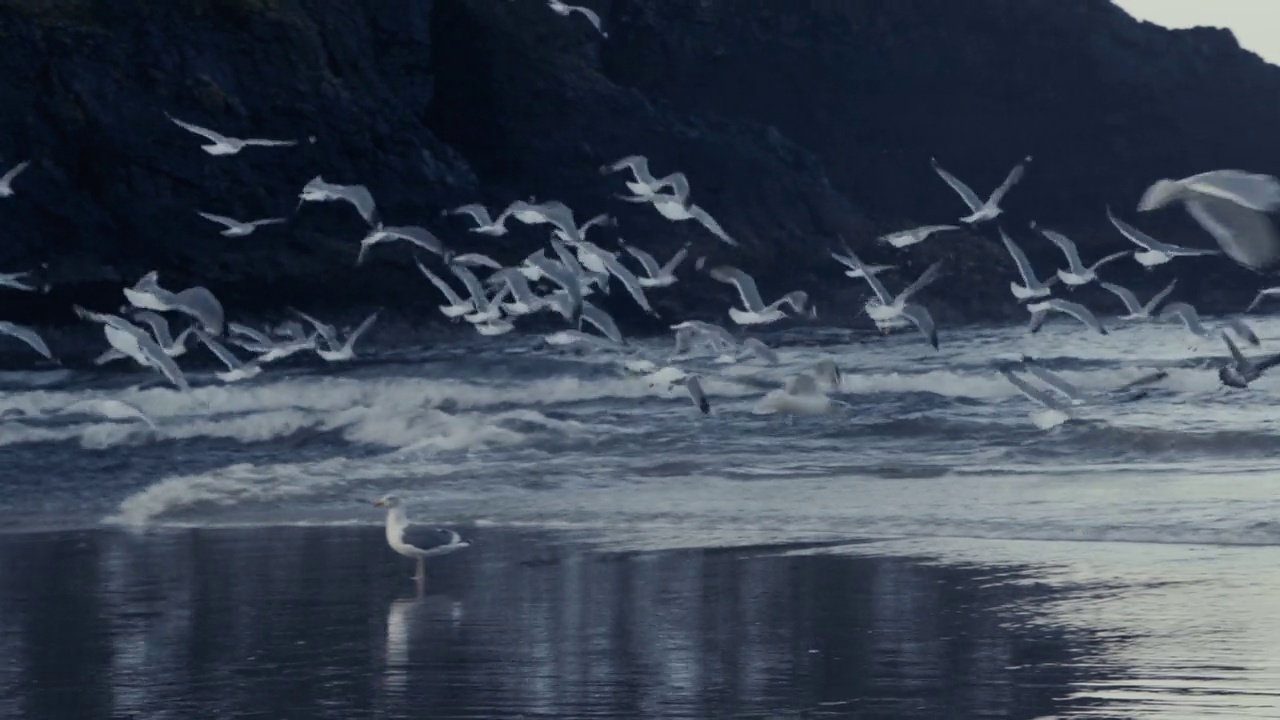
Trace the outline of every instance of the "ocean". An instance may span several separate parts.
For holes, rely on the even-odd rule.
[[[446,339],[410,347],[374,342],[353,362],[326,364],[313,356],[232,385],[192,370],[192,392],[178,394],[139,370],[10,372],[0,375],[0,459],[6,468],[0,500],[0,718],[337,718],[1280,717],[1280,536],[1278,376],[1266,375],[1246,391],[1222,388],[1212,367],[1226,349],[1169,324],[1119,324],[1104,338],[1058,316],[1035,336],[1018,327],[942,328],[939,353],[913,332],[874,337],[841,329],[804,328],[758,335],[781,354],[780,365],[702,357],[677,364],[701,375],[713,412],[700,414],[683,388],[627,369],[641,357],[664,365],[672,347],[668,339],[636,339],[621,350],[577,353],[545,347],[535,334]],[[474,546],[428,562],[424,592],[411,583],[412,563],[388,549],[373,500],[394,491],[417,524],[454,528]],[[1039,410],[996,371],[1025,353],[1092,395],[1063,425],[1042,431],[1030,418]],[[758,414],[761,397],[827,357],[844,373],[830,413]],[[124,399],[145,411],[159,427],[61,411],[86,397]],[[1169,373],[1134,399],[1106,393],[1155,370]],[[1263,352],[1277,351],[1280,321],[1255,322]]]

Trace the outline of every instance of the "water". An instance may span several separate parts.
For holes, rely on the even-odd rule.
[[[439,561],[443,592],[493,611],[512,590],[509,571],[542,567],[538,548],[578,548],[587,559],[619,552],[666,569],[645,575],[642,566],[588,587],[579,573],[558,586],[567,597],[623,598],[671,585],[679,613],[691,603],[720,603],[728,573],[734,593],[782,593],[791,573],[826,572],[861,583],[890,561],[920,576],[970,569],[945,581],[970,591],[1025,593],[963,614],[966,637],[984,647],[944,667],[882,669],[885,653],[869,650],[868,683],[928,689],[922,706],[896,708],[902,717],[942,715],[959,700],[946,687],[989,687],[966,675],[991,663],[1008,695],[988,692],[962,716],[1274,717],[1280,714],[1279,524],[1274,454],[1280,435],[1273,404],[1280,378],[1267,375],[1247,391],[1224,391],[1204,364],[1224,351],[1171,325],[1128,326],[1102,338],[1057,319],[1036,337],[1010,327],[943,332],[941,354],[910,333],[859,342],[845,331],[798,331],[765,338],[780,349],[783,365],[695,363],[715,410],[700,417],[682,388],[656,387],[623,371],[616,358],[563,355],[537,349],[535,338],[510,336],[435,349],[402,348],[349,366],[279,370],[231,387],[198,377],[190,395],[132,386],[140,377],[12,373],[2,377],[0,452],[7,467],[1,557],[8,558],[0,605],[25,597],[12,560],[77,536],[94,556],[123,546],[132,560],[176,577],[143,579],[98,560],[97,596],[113,583],[195,613],[248,623],[251,606],[302,603],[301,616],[333,622],[323,600],[287,587],[295,575],[349,597],[354,622],[375,635],[396,623],[394,599],[409,570],[383,545],[371,499],[392,490],[408,500],[413,518],[499,539],[526,532],[540,539],[499,552],[492,545]],[[790,691],[741,693],[716,683],[742,674],[717,666],[693,680],[653,678],[625,663],[616,632],[650,632],[666,663],[678,642],[720,643],[724,630],[705,617],[670,631],[653,601],[635,602],[625,620],[605,623],[598,649],[584,627],[532,628],[550,606],[488,620],[488,631],[549,633],[561,665],[513,662],[506,682],[524,684],[498,716],[710,717],[722,695],[745,698],[728,716],[839,716],[838,700],[859,712],[891,712],[871,701],[877,695],[838,672],[812,673],[765,641],[743,638],[732,654],[761,653],[758,683],[787,685]],[[1158,368],[1171,372],[1144,400],[1081,408],[1076,419],[1046,432],[1030,422],[1035,408],[994,370],[994,362],[1026,352],[1086,390],[1103,392]],[[820,583],[764,603],[778,642],[805,645],[880,627],[866,616],[823,616],[814,609],[837,591]],[[844,413],[786,418],[752,414],[763,392],[827,356],[843,368]],[[427,683],[491,642],[445,605],[432,609],[430,649],[408,643],[406,653],[439,653],[408,676]],[[205,668],[267,692],[255,677],[275,662],[313,679],[355,657],[384,673],[389,662],[363,634],[323,658],[302,654],[240,669],[215,652]],[[253,578],[222,593],[185,576],[193,542],[211,532],[226,534],[227,558],[242,558]],[[922,644],[956,637],[931,626],[956,607],[922,583],[891,595],[912,608],[902,620]],[[200,652],[209,631],[169,625],[132,606],[140,647],[156,652]],[[93,395],[129,400],[157,419],[158,438],[131,424],[57,413],[66,404]],[[524,685],[567,682],[563,663],[621,664],[623,669],[540,695]],[[1024,703],[1034,683],[1011,675],[1023,666],[1053,674],[1060,687]],[[1009,648],[1053,639],[1062,646],[1049,657],[1010,661]],[[327,570],[308,543],[328,546],[354,532],[359,550],[338,551]],[[706,550],[746,546],[738,562],[707,571]],[[99,614],[90,625],[106,644],[121,642],[121,630]],[[27,623],[48,622],[54,604],[18,604]],[[627,690],[633,705],[568,701]],[[397,717],[388,701],[365,698],[356,710]],[[1264,350],[1274,350],[1280,323],[1259,321]],[[30,685],[15,680],[1,698],[32,698]],[[486,716],[465,702],[435,716]],[[207,686],[171,689],[188,704]],[[638,351],[661,357],[665,343],[636,343]],[[281,534],[284,551],[263,540],[264,527]],[[883,590],[856,593],[884,605]]]

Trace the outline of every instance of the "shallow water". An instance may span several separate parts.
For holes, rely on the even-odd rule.
[[[698,361],[681,366],[702,373],[714,414],[702,418],[684,393],[624,372],[620,358],[553,353],[526,336],[396,353],[342,367],[283,369],[228,387],[198,376],[191,395],[134,386],[144,375],[8,374],[0,377],[0,457],[6,464],[5,526],[11,533],[98,527],[147,532],[177,528],[371,525],[381,521],[367,501],[393,490],[411,502],[411,517],[476,533],[502,528],[561,531],[602,550],[653,551],[831,540],[872,542],[774,554],[901,556],[1016,570],[1055,591],[1036,605],[1037,622],[1101,641],[1096,649],[1061,662],[1079,675],[1063,693],[1076,702],[1062,714],[1266,717],[1280,716],[1280,622],[1272,610],[1280,590],[1275,455],[1280,429],[1273,407],[1280,380],[1268,375],[1246,391],[1223,391],[1206,363],[1223,354],[1218,343],[1198,340],[1175,325],[1118,326],[1110,336],[1086,335],[1069,320],[1055,321],[1031,338],[1016,327],[942,332],[943,352],[935,353],[911,333],[859,342],[844,331],[806,331],[765,337],[782,355],[783,367]],[[1085,390],[1101,393],[1158,368],[1171,374],[1139,401],[1088,404],[1063,426],[1040,431],[1028,417],[1037,410],[996,372],[994,363],[1029,353]],[[822,416],[761,416],[751,412],[765,392],[826,356],[840,363],[847,410]],[[161,428],[154,435],[132,424],[57,413],[72,401],[93,395],[131,400],[153,416]],[[1264,351],[1276,350],[1280,323],[1258,321]],[[663,361],[667,344],[637,342],[636,355]]]

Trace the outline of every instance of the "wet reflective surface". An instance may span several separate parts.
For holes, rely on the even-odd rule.
[[[949,568],[893,558],[858,557],[793,547],[608,553],[552,534],[489,529],[474,533],[475,547],[432,563],[424,593],[414,592],[410,563],[388,551],[379,527],[167,531],[143,536],[108,531],[0,536],[0,715],[6,718],[470,718],[493,717],[615,718],[946,717],[1032,718],[1060,712],[1073,684],[1108,680],[1080,675],[1098,642],[1045,621],[1030,610],[1046,601],[1048,591],[1015,572]]]

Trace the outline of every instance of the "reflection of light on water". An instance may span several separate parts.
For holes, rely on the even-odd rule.
[[[384,673],[386,688],[398,693],[403,691],[407,678],[410,614],[417,600],[413,599],[399,599],[391,603],[388,610],[386,626],[385,657],[385,669]]]

